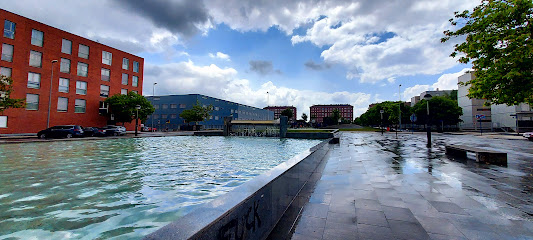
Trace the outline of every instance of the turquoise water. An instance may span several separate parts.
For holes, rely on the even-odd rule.
[[[0,238],[27,239],[88,239],[103,238],[130,239],[144,236],[190,212],[196,205],[207,202],[319,143],[319,140],[231,137],[203,137],[182,136],[174,137],[115,139],[96,141],[67,141],[0,145]]]

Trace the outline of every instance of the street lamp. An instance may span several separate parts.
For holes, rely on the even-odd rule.
[[[383,116],[384,110],[380,110],[381,118],[381,122],[380,126],[381,130],[381,135],[383,135]]]
[[[154,82],[153,85],[153,91],[152,98],[152,102],[155,102],[155,86],[157,83],[158,82]],[[154,121],[155,111],[152,115],[152,121],[151,132],[154,132]]]
[[[135,130],[135,136],[139,135],[138,134],[138,119],[139,109],[141,109],[141,106],[140,105],[136,105],[135,110],[136,108],[136,115]]]
[[[401,129],[401,103],[402,105],[401,98],[401,86],[402,86],[400,83],[399,88],[399,102],[400,100],[399,105],[399,129]]]
[[[424,95],[424,99],[426,100],[427,104],[427,122],[426,126],[427,134],[427,147],[430,148],[431,146],[431,136],[430,119],[429,104],[429,100],[433,97],[429,94],[425,94],[427,95]]]
[[[49,96],[48,109],[47,124],[47,128],[51,127],[50,126],[50,122],[51,104],[52,87],[53,81],[53,69],[54,63],[58,62],[58,60],[52,60],[51,63],[52,64],[51,71],[51,77],[49,91]]]

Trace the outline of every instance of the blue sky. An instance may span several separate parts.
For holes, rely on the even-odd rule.
[[[369,1],[365,0],[257,1],[222,0],[201,1],[183,0],[166,0],[144,1],[140,0],[52,1],[18,0],[3,3],[2,8],[47,24],[140,56],[145,59],[143,94],[151,96],[153,83],[157,82],[155,95],[199,93],[262,108],[267,105],[295,105],[300,116],[302,112],[308,113],[310,105],[347,103],[355,106],[355,116],[362,114],[371,103],[389,100],[408,99],[426,90],[457,88],[457,77],[470,67],[448,57],[453,49],[453,42],[442,44],[440,40],[443,31],[451,27],[448,22],[454,12],[473,8],[479,2],[458,0],[437,1],[431,0],[392,1],[382,0]]]

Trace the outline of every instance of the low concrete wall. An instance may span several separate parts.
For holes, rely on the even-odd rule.
[[[145,237],[145,239],[265,239],[276,225],[282,216],[314,172],[330,148],[327,140],[296,156],[265,173],[260,175],[229,192],[199,207],[189,214]]]
[[[330,132],[287,132],[286,137],[286,138],[303,139],[325,139],[332,138],[334,137],[334,133]]]

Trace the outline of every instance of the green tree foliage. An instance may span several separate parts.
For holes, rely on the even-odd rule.
[[[429,100],[430,124],[435,124],[443,121],[444,125],[454,125],[462,121],[458,118],[463,114],[462,109],[458,106],[457,101],[452,100],[447,97],[434,97]],[[417,124],[426,124],[427,120],[427,100],[422,100],[412,107],[412,111],[417,117]]]
[[[109,114],[113,114],[115,121],[121,123],[130,122],[135,119],[135,115],[137,111],[135,107],[138,105],[142,107],[139,110],[139,118],[141,121],[145,121],[148,115],[152,114],[155,110],[151,103],[147,99],[141,95],[137,94],[133,92],[130,92],[126,95],[120,94],[116,94],[106,99],[105,101],[109,106]]]
[[[21,108],[25,107],[25,99],[14,99],[10,97],[10,96],[13,91],[12,85],[13,81],[11,78],[3,75],[0,75],[0,114],[2,114],[4,110],[8,109],[9,108]]]
[[[303,113],[302,112],[301,118],[305,121],[303,122],[307,122],[308,117],[307,114]]]
[[[293,113],[291,109],[288,108],[284,110],[281,113],[282,116],[287,116],[289,120],[290,119],[293,117]]]
[[[205,107],[201,106],[200,102],[198,100],[195,105],[190,109],[183,110],[181,114],[180,115],[181,119],[182,117],[186,123],[194,122],[196,123],[202,121],[203,121],[208,118],[213,110],[213,106],[211,105]]]
[[[406,106],[402,103],[398,102],[385,101],[377,104],[368,110],[358,118],[356,118],[355,123],[360,125],[375,126],[380,125],[381,121],[381,116],[380,111],[384,109],[383,118],[383,125],[387,126],[399,123],[399,108],[401,111],[402,123],[408,123],[410,114],[410,107]]]
[[[464,63],[472,62],[476,78],[466,83],[471,85],[468,96],[472,98],[486,99],[490,102],[497,104],[515,105],[525,101],[533,106],[533,2],[529,0],[482,0],[481,4],[471,11],[455,12],[455,18],[450,19],[452,26],[462,25],[462,27],[454,31],[444,31],[445,36],[440,42],[445,42],[453,38],[466,36],[466,41],[455,45],[455,49],[451,56],[455,57],[460,54],[459,62]]]

